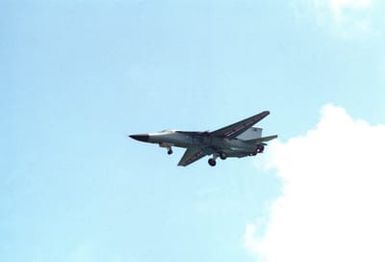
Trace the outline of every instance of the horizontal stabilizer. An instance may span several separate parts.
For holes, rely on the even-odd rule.
[[[278,137],[278,135],[271,135],[273,136],[268,136],[255,139],[245,141],[245,142],[254,144],[258,144],[273,140],[274,139]]]

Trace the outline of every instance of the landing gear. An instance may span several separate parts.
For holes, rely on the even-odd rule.
[[[228,156],[224,153],[220,153],[219,156],[221,160],[225,160],[227,157]]]
[[[209,159],[208,162],[210,166],[214,167],[216,164],[216,160],[220,155],[218,153],[214,153],[212,157],[212,158]]]
[[[216,165],[216,160],[214,158],[210,158],[208,161],[209,165],[213,167]]]
[[[172,148],[173,144],[165,143],[159,143],[159,146],[163,148],[166,148],[167,150],[167,154],[169,155],[173,154],[173,152]]]

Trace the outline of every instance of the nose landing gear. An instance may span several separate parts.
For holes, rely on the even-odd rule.
[[[167,143],[159,143],[159,146],[163,148],[166,148],[167,150],[167,154],[169,155],[173,154],[172,146],[174,145]]]

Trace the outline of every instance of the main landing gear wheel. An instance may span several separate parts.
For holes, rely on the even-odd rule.
[[[211,157],[208,161],[209,165],[213,167],[216,165],[216,160],[212,158]]]
[[[225,153],[220,153],[219,156],[221,160],[225,160],[227,157]]]
[[[168,156],[169,155],[173,154],[173,150],[171,149],[170,148],[167,152]]]

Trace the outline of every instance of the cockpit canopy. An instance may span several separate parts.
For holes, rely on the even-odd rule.
[[[159,132],[162,133],[175,133],[176,131],[177,130],[166,129]]]

